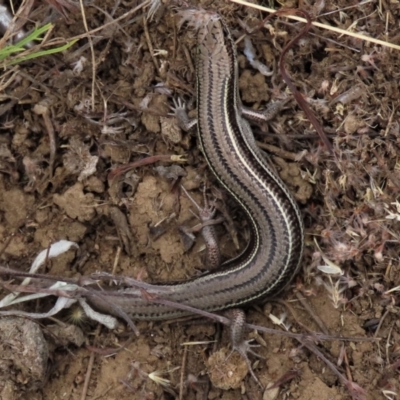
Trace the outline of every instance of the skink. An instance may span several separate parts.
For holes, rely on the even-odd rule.
[[[247,218],[252,237],[245,250],[236,258],[225,264],[222,270],[174,284],[146,285],[147,297],[160,298],[208,311],[216,311],[239,306],[276,295],[289,283],[299,268],[303,249],[303,227],[301,214],[295,200],[279,177],[266,161],[257,146],[248,122],[241,116],[238,88],[238,70],[235,44],[226,25],[218,14],[198,11],[200,19],[198,31],[197,78],[198,141],[209,167],[221,184],[239,204]],[[134,319],[155,320],[168,319],[183,316],[188,312],[146,300],[142,290],[130,288],[121,290],[118,297],[108,297],[113,304]],[[99,297],[91,297],[90,302],[99,310],[116,315],[115,308]],[[129,293],[127,299],[122,296]]]

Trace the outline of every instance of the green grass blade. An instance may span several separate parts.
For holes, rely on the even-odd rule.
[[[2,60],[8,57],[12,54],[16,52],[21,52],[27,49],[22,49],[15,46],[13,45],[11,45],[6,47],[0,51],[0,60]]]
[[[40,36],[46,33],[53,28],[53,24],[49,23],[45,25],[36,29],[27,36],[20,41],[14,44],[7,46],[0,50],[0,61],[4,60],[11,57],[14,53],[18,53],[28,50],[24,47],[30,42],[44,40]],[[23,62],[32,59],[64,51],[73,45],[77,41],[75,40],[69,42],[62,46],[34,52],[34,48],[32,53],[22,56],[18,57],[18,55],[14,56],[11,60],[7,60],[2,63],[2,67],[5,67]]]
[[[4,63],[4,66],[8,66],[17,64],[32,59],[56,53],[61,52],[67,49],[77,42],[77,40],[72,40],[74,41],[69,42],[63,46],[58,47],[40,51],[26,55],[27,56],[18,57],[13,60]]]
[[[53,28],[53,24],[49,23],[45,25],[36,29],[27,36],[13,46],[23,47],[30,42],[36,40],[41,40],[43,39],[38,37],[42,34],[46,32]]]

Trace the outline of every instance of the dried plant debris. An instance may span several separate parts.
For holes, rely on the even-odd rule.
[[[69,141],[68,145],[65,145],[68,149],[67,153],[63,156],[63,163],[65,168],[71,173],[75,174],[79,174],[78,179],[79,183],[92,175],[96,172],[96,166],[98,162],[99,157],[91,155],[90,151],[90,147],[82,142],[79,138],[73,137]]]

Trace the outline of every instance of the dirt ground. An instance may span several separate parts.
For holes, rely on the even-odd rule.
[[[250,35],[257,59],[271,68],[271,76],[266,77],[252,67],[243,52],[244,42],[238,42],[239,81],[241,98],[246,106],[263,109],[272,101],[286,100],[284,109],[268,124],[253,126],[256,138],[300,204],[306,230],[305,251],[301,272],[279,299],[246,309],[248,323],[298,333],[320,332],[346,337],[348,341],[320,341],[314,344],[337,369],[337,374],[321,358],[292,338],[249,331],[249,335],[261,346],[255,349],[262,358],[250,357],[257,378],[271,390],[261,390],[237,353],[226,359],[230,351],[229,332],[209,320],[138,322],[139,338],[123,322],[113,331],[86,318],[77,306],[40,321],[2,316],[0,320],[0,399],[120,399],[303,399],[398,399],[400,360],[399,284],[400,172],[400,50],[315,27],[290,50],[285,61],[288,73],[324,129],[333,147],[333,155],[327,151],[280,76],[278,62],[283,46],[301,30],[302,23],[278,17]],[[177,190],[181,182],[202,205],[204,184],[209,199],[217,199],[218,214],[225,219],[217,228],[224,258],[230,258],[244,248],[249,233],[242,213],[209,173],[193,134],[182,132],[169,112],[173,97],[182,97],[195,109],[194,31],[185,26],[177,29],[176,3],[164,2],[150,19],[148,6],[115,21],[140,4],[136,1],[96,0],[85,7],[88,30],[104,27],[91,34],[91,42],[83,36],[66,52],[37,59],[0,72],[0,266],[26,271],[38,253],[56,241],[67,238],[80,246],[48,261],[39,272],[73,279],[100,271],[156,282],[182,280],[204,271],[204,243],[198,233],[193,247],[186,251],[181,226],[192,227],[198,223],[189,200]],[[393,0],[361,2],[344,0],[311,2],[271,1],[273,7],[299,7],[316,16],[317,22],[396,44],[400,42],[399,28],[400,4]],[[51,18],[56,25],[50,36],[68,39],[85,33],[81,10],[71,2],[54,0],[34,3],[26,30]],[[221,0],[193,4],[221,13],[236,39],[268,14]],[[131,169],[122,166],[156,155],[182,154],[188,161],[178,164],[161,161]],[[45,312],[55,304],[54,296],[11,307],[30,312]],[[3,283],[19,284],[20,280],[3,274]],[[318,268],[331,271],[340,268],[343,275],[324,273]],[[272,322],[270,314],[283,321],[280,327]],[[374,338],[381,341],[357,341],[350,338]],[[2,287],[1,298],[10,292]]]

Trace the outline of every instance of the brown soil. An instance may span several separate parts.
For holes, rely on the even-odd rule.
[[[113,332],[86,319],[78,308],[61,312],[55,318],[35,322],[7,317],[0,320],[0,390],[2,399],[81,399],[88,369],[91,373],[85,399],[174,399],[224,399],[393,399],[399,389],[400,333],[398,298],[399,273],[400,181],[400,140],[399,111],[400,51],[315,28],[288,52],[285,64],[293,80],[323,126],[334,148],[336,159],[329,154],[282,81],[277,64],[282,48],[304,25],[279,18],[251,36],[259,60],[272,67],[274,74],[268,79],[252,68],[243,53],[243,41],[238,44],[241,96],[246,105],[263,109],[271,100],[288,99],[284,109],[269,125],[253,127],[257,138],[266,147],[272,163],[297,198],[302,209],[307,233],[303,269],[279,301],[247,309],[248,322],[279,329],[268,316],[287,314],[284,323],[297,333],[321,332],[313,317],[318,316],[332,336],[381,338],[381,342],[327,341],[316,345],[347,379],[359,385],[364,392],[351,391],[321,359],[293,339],[273,335],[249,333],[260,346],[257,351],[264,359],[251,358],[256,375],[264,386],[274,386],[264,394],[252,379],[243,360],[236,353],[229,358],[229,332],[209,321],[136,323],[141,335],[135,338],[124,322]],[[175,118],[168,116],[172,94],[193,101],[196,86],[193,65],[196,37],[190,28],[177,29],[177,18],[171,4],[163,5],[151,21],[146,21],[147,8],[92,34],[96,77],[93,85],[92,53],[85,37],[67,51],[20,65],[14,76],[3,71],[0,117],[0,265],[26,271],[37,254],[57,240],[66,239],[79,243],[79,248],[49,261],[39,272],[74,278],[100,271],[151,281],[177,281],[205,271],[202,238],[198,237],[193,248],[185,252],[178,227],[197,225],[189,199],[177,193],[178,180],[202,203],[204,183],[210,199],[215,199],[226,221],[217,227],[225,259],[238,253],[248,238],[245,219],[208,171],[194,136],[178,130]],[[303,0],[300,5],[311,13],[325,14],[317,21],[398,44],[399,5],[392,1],[371,2],[361,7],[357,1],[336,0],[311,8]],[[222,1],[200,2],[202,7],[221,13],[237,38],[244,32],[239,20],[254,28],[262,17],[260,12]],[[103,0],[85,8],[89,30],[96,29],[134,8],[138,3]],[[178,172],[170,169],[171,164],[159,162],[127,172],[114,184],[108,178],[109,170],[153,155],[184,154],[188,160]],[[65,7],[58,1],[49,1],[66,15],[57,14],[53,37],[70,38],[85,32],[79,9]],[[46,312],[54,303],[54,296],[15,307],[30,312]],[[42,23],[52,10],[47,2],[40,2],[31,12],[30,21]],[[322,273],[316,268],[329,262],[339,265],[345,274],[340,278]],[[153,372],[170,382],[163,387],[148,376]],[[51,154],[51,127],[56,141],[55,154]],[[298,7],[297,1],[286,1],[285,6]],[[84,62],[82,71],[76,70],[77,61]],[[307,311],[299,296],[303,296],[311,311]],[[162,164],[168,170],[154,170]],[[338,11],[355,3],[355,7]]]

